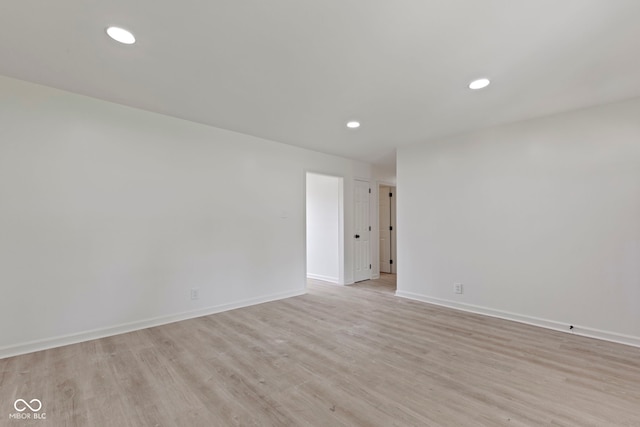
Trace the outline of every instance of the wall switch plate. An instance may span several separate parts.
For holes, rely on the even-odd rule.
[[[455,294],[463,294],[463,284],[461,283],[454,283],[454,289],[453,289]]]
[[[199,289],[197,288],[192,288],[191,291],[191,300],[195,300],[199,299]]]

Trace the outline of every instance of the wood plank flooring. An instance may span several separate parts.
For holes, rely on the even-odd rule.
[[[326,426],[640,426],[640,349],[584,338],[397,298],[372,282],[345,288],[313,281],[307,295],[88,342],[0,360],[0,426],[10,426]],[[46,420],[13,420],[8,418],[16,399],[41,399]]]
[[[379,279],[369,280],[358,282],[349,286],[357,289],[364,289],[391,294],[395,294],[396,290],[396,275],[394,274],[381,273],[380,277]]]

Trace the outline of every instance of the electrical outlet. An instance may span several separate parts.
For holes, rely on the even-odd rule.
[[[461,283],[454,283],[453,288],[454,293],[457,294],[463,294],[463,284]]]
[[[198,300],[199,298],[199,289],[197,288],[192,288],[191,291],[191,300]]]

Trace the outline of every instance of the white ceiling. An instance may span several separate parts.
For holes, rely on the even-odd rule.
[[[622,99],[640,96],[640,0],[209,0],[127,0],[7,0],[0,2],[0,74],[47,85],[119,103],[311,149],[379,164],[393,162],[395,147],[483,127]],[[133,46],[118,45],[106,36],[104,29],[111,24],[131,29],[139,41]],[[477,92],[466,89],[470,80],[485,76],[493,79],[491,87]],[[345,128],[346,121],[355,118],[363,123],[358,131]]]

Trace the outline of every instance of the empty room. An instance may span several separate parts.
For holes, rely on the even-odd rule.
[[[636,0],[437,0],[363,1],[136,1],[23,0],[2,2],[0,16],[0,426],[640,426],[640,2]]]

